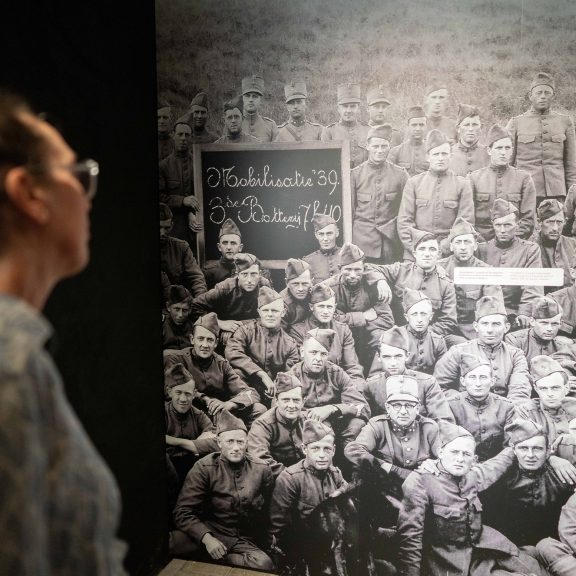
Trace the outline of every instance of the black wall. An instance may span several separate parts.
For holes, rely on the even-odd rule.
[[[127,565],[132,575],[155,574],[164,559],[166,526],[164,494],[161,329],[159,319],[159,270],[155,99],[154,4],[152,0],[62,3],[24,0],[2,10],[2,32],[0,40],[0,85],[7,86],[27,96],[36,110],[46,111],[81,157],[93,157],[101,163],[100,187],[93,207],[92,262],[84,273],[59,285],[45,310],[59,335],[55,357],[63,374],[69,397],[87,430],[116,475],[122,491],[124,511],[120,535],[131,544]]]

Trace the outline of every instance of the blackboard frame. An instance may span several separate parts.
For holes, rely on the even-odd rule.
[[[309,141],[307,142],[280,142],[245,144],[194,144],[193,149],[194,173],[194,193],[199,203],[198,213],[202,216],[203,229],[196,234],[198,262],[203,267],[206,263],[205,229],[208,224],[203,221],[204,207],[206,201],[202,178],[203,152],[258,151],[266,152],[273,151],[300,150],[317,150],[340,149],[340,159],[339,172],[342,194],[342,211],[341,230],[343,242],[351,242],[352,236],[352,208],[350,178],[350,150],[348,141],[325,142],[321,141]],[[271,269],[284,269],[286,265],[286,259],[266,259],[261,261],[264,267]],[[317,243],[311,252],[318,249]],[[304,256],[296,253],[294,257]]]

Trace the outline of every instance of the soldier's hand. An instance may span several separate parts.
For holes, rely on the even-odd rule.
[[[242,323],[238,321],[234,320],[218,320],[218,324],[221,331],[233,333],[240,327]]]
[[[182,447],[191,452],[194,454],[198,454],[198,450],[193,440],[182,439],[185,441],[182,443]]]
[[[200,232],[203,228],[202,224],[198,221],[198,219],[197,215],[193,212],[189,212],[188,215],[188,227],[192,232],[196,233]]]
[[[317,421],[322,422],[327,419],[336,411],[336,407],[329,405],[325,406],[317,407],[310,409],[307,413],[307,418]]]
[[[212,535],[208,533],[202,538],[202,543],[203,543],[208,553],[212,559],[219,560],[223,558],[227,554],[227,550],[223,543]]]
[[[563,483],[576,484],[576,468],[569,461],[554,455],[549,457],[549,463],[557,475]]]
[[[185,196],[182,202],[182,205],[186,207],[190,208],[196,212],[199,208],[199,202],[197,198],[195,196],[189,195],[190,196]]]
[[[392,293],[390,288],[388,284],[385,280],[379,280],[377,283],[378,296],[378,300],[385,303],[389,303],[392,299]]]
[[[433,475],[439,476],[440,472],[437,466],[438,461],[431,459],[427,459],[421,463],[417,470],[417,472],[435,474]]]
[[[377,314],[373,307],[364,312],[364,317],[367,322],[370,322],[376,320],[377,316]]]
[[[275,388],[274,381],[269,377],[267,373],[263,371],[258,371],[257,375],[265,386],[265,394],[269,397],[274,397]]]
[[[224,408],[224,404],[225,403],[220,400],[215,398],[210,400],[207,406],[209,416],[214,416],[218,413]]]
[[[516,318],[516,323],[519,327],[524,328],[528,328],[530,325],[530,319],[528,316],[522,315],[518,315]]]

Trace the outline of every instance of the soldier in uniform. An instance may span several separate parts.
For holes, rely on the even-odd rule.
[[[216,246],[221,254],[221,258],[216,262],[212,262],[207,264],[204,269],[204,274],[208,289],[212,289],[218,283],[235,275],[235,268],[234,259],[238,253],[242,252],[243,246],[240,230],[234,221],[228,218],[223,223],[219,232],[219,241]]]
[[[319,250],[307,255],[302,258],[310,267],[312,277],[315,284],[325,281],[330,277],[338,273],[338,255],[340,248],[337,243],[340,232],[336,221],[329,215],[316,213],[313,217],[314,234],[320,246]]]
[[[278,128],[275,122],[269,118],[260,115],[259,112],[264,94],[264,81],[262,77],[255,75],[242,78],[242,91],[243,111],[242,132],[255,138],[261,142],[271,142],[277,139],[278,132]]]
[[[367,139],[368,160],[352,170],[350,176],[351,180],[353,240],[364,252],[368,259],[387,262],[399,260],[402,254],[402,246],[398,238],[396,218],[402,195],[408,176],[405,170],[387,161],[392,137],[392,127],[388,124],[370,128]]]
[[[160,101],[158,104],[157,114],[158,122],[157,126],[158,138],[158,147],[159,161],[163,160],[174,151],[174,142],[172,138],[172,129],[171,125],[172,119],[172,109],[170,103],[166,101]]]
[[[532,106],[527,112],[510,120],[507,127],[512,136],[515,152],[512,163],[519,168],[528,171],[533,178],[536,189],[538,205],[544,198],[554,198],[562,200],[566,197],[567,191],[576,181],[576,144],[574,124],[571,117],[554,111],[550,109],[555,96],[556,88],[553,78],[547,74],[539,72],[531,83],[529,97]]]
[[[283,327],[288,329],[294,324],[304,321],[310,314],[310,291],[313,281],[310,266],[307,262],[299,259],[290,258],[287,263],[285,274],[286,288],[280,292],[286,307],[286,312],[283,318]]]
[[[534,214],[536,207],[536,192],[532,178],[528,172],[509,165],[513,154],[513,146],[512,139],[509,133],[499,125],[495,124],[490,128],[487,139],[487,154],[490,161],[489,165],[469,174],[469,180],[472,190],[475,209],[475,226],[486,242],[494,238],[494,232],[490,217],[490,212],[496,199],[499,198],[511,203],[517,208],[519,221],[516,233],[520,238],[529,239],[534,229]]]
[[[455,119],[445,116],[448,107],[449,97],[449,93],[444,83],[436,82],[427,87],[423,101],[423,105],[426,115],[426,133],[434,130],[438,130],[444,134],[448,140],[453,142],[457,139]]]
[[[405,258],[410,259],[413,248],[409,229],[414,228],[434,234],[441,243],[442,251],[448,253],[446,239],[453,224],[458,216],[474,224],[474,208],[471,189],[466,179],[453,173],[449,168],[449,161],[451,153],[450,144],[445,135],[437,130],[433,130],[428,134],[426,142],[427,158],[430,164],[428,171],[409,178],[403,192],[398,215],[398,232],[405,249]]]
[[[492,267],[538,268],[542,266],[540,250],[534,242],[522,239],[517,236],[518,221],[517,208],[510,202],[497,198],[490,213],[495,234],[494,239],[479,245],[478,252],[479,258]],[[504,302],[511,326],[515,328],[525,328],[529,326],[532,307],[536,299],[543,294],[543,288],[539,286],[521,286],[503,285]]]
[[[223,115],[224,131],[222,136],[215,141],[219,144],[257,143],[261,140],[250,134],[243,131],[243,103],[241,97],[237,97],[223,103]]]
[[[306,85],[304,81],[294,81],[284,86],[285,101],[289,116],[289,120],[278,126],[278,133],[275,141],[284,142],[320,141],[323,127],[319,124],[308,121],[306,117],[306,112],[308,96]]]
[[[193,323],[190,319],[190,304],[192,297],[189,291],[182,286],[174,285],[170,287],[166,304],[167,313],[163,319],[163,349],[174,349],[179,350],[188,347],[190,343],[190,336],[193,331]]]
[[[381,126],[388,123],[386,116],[386,111],[392,102],[387,98],[384,86],[380,85],[370,88],[367,92],[367,107],[369,119],[368,125],[371,127]],[[401,132],[395,128],[391,128],[390,146],[394,147],[402,143],[403,139],[403,136]]]
[[[429,170],[429,162],[427,161],[424,140],[426,133],[426,116],[422,107],[418,106],[414,106],[408,109],[406,136],[404,141],[391,149],[388,159],[388,161],[401,167],[407,171],[409,176],[413,176]]]
[[[324,128],[321,138],[322,141],[350,141],[350,168],[354,168],[362,163],[366,160],[368,155],[365,148],[367,135],[370,127],[359,120],[361,98],[360,97],[360,85],[356,84],[340,84],[337,89],[338,110],[340,117],[339,122],[330,124]]]
[[[474,255],[478,247],[477,240],[479,236],[473,226],[462,218],[457,218],[452,227],[448,238],[452,255],[446,258],[439,260],[438,265],[444,269],[450,278],[454,281],[455,269],[459,267],[485,268],[489,266]],[[454,284],[456,295],[458,325],[453,333],[448,336],[453,344],[459,335],[469,340],[477,336],[473,326],[476,303],[482,296],[492,296],[503,299],[502,289],[500,286],[483,284],[479,285],[459,284]]]
[[[193,99],[187,112],[177,120],[186,123],[192,128],[191,142],[195,144],[215,142],[219,137],[206,129],[208,117],[208,98],[206,92],[199,92]]]
[[[481,134],[482,126],[479,109],[475,106],[464,104],[460,104],[458,113],[457,124],[458,141],[452,146],[452,155],[450,161],[450,170],[456,174],[462,176],[466,176],[472,172],[488,165],[489,159],[485,146],[479,142]]]
[[[242,324],[227,341],[225,353],[226,357],[234,369],[238,371],[259,393],[272,398],[274,394],[274,380],[278,372],[285,372],[299,361],[299,353],[297,343],[281,327],[282,317],[285,311],[284,301],[281,295],[265,286],[259,289],[258,300],[258,311],[259,319]]]
[[[258,546],[262,527],[266,522],[266,513],[274,482],[269,465],[246,454],[247,434],[244,423],[227,412],[221,412],[217,427],[217,439],[220,451],[206,456],[198,461],[187,476],[179,496],[174,513],[174,518],[177,529],[170,534],[170,551],[173,556],[192,556],[199,559],[208,558],[241,567],[269,571],[274,568],[271,558]]]
[[[503,303],[499,298],[484,296],[477,302],[474,326],[477,333],[477,338],[451,347],[448,351],[437,363],[434,374],[442,390],[459,389],[462,366],[462,355],[469,354],[484,359],[490,363],[494,380],[493,391],[497,394],[504,396],[515,402],[530,399],[531,387],[527,361],[522,351],[504,341],[504,337],[510,326]]]

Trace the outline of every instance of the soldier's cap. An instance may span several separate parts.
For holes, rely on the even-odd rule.
[[[403,295],[402,304],[404,312],[406,313],[416,304],[422,301],[427,300],[429,303],[430,301],[429,297],[422,291],[416,290],[410,288],[406,288]]]
[[[285,271],[285,277],[286,283],[300,276],[305,272],[310,269],[310,265],[305,261],[300,259],[290,258],[287,263]]]
[[[530,362],[530,373],[535,384],[541,379],[546,377],[554,373],[560,373],[566,377],[566,373],[565,371],[558,361],[549,356],[539,355],[532,358]]]
[[[164,108],[171,108],[172,106],[170,102],[168,100],[164,99],[160,99],[157,103],[157,110],[160,110]]]
[[[194,324],[195,327],[200,326],[214,334],[218,339],[220,331],[217,314],[213,311],[198,318]]]
[[[331,287],[322,284],[318,284],[313,286],[310,293],[310,303],[315,304],[320,302],[324,302],[336,296]]]
[[[512,215],[515,215],[518,211],[516,207],[511,203],[501,198],[497,198],[494,203],[490,211],[491,221],[494,222],[503,218],[507,218],[512,219]]]
[[[512,446],[538,436],[542,436],[548,438],[543,428],[538,424],[530,420],[517,418],[507,425],[506,425],[504,430],[508,435],[509,441]]]
[[[256,263],[261,268],[261,263],[255,255],[248,253],[237,253],[234,258],[235,267],[237,272],[240,272],[249,268]]]
[[[563,213],[563,204],[556,199],[545,199],[538,205],[537,212],[537,216],[540,221],[543,221],[559,213]]]
[[[409,347],[409,343],[407,335],[397,326],[393,326],[393,327],[381,333],[379,340],[379,345],[385,345],[401,349],[405,351],[408,355]]]
[[[390,105],[391,103],[390,99],[386,96],[386,92],[383,85],[378,85],[380,86],[370,88],[367,93],[367,105],[370,106],[377,103],[385,103]]]
[[[369,142],[371,138],[378,138],[386,140],[389,142],[391,141],[393,129],[390,124],[385,124],[376,126],[370,128],[367,135],[366,141]]]
[[[490,128],[488,132],[486,143],[489,148],[497,141],[506,138],[511,138],[510,133],[503,127],[498,124],[493,124]]]
[[[304,423],[302,434],[302,441],[304,445],[319,441],[330,435],[334,438],[334,432],[332,428],[325,423],[314,420],[307,419]]]
[[[236,417],[227,410],[223,409],[219,414],[217,422],[217,426],[216,431],[217,435],[218,435],[224,432],[236,430],[243,430],[247,432],[246,426],[242,420]]]
[[[164,203],[160,203],[159,205],[160,209],[160,221],[164,221],[173,219],[173,214],[169,206]]]
[[[419,401],[419,389],[417,381],[415,377],[403,375],[391,375],[386,380],[386,402],[399,401]]]
[[[181,362],[173,365],[167,370],[165,371],[164,380],[165,390],[170,390],[175,387],[190,382],[195,385],[194,379],[192,375]]]
[[[223,106],[223,110],[224,114],[227,111],[237,109],[241,112],[243,112],[243,101],[241,96],[237,96],[233,98],[224,102]]]
[[[246,77],[242,79],[242,95],[252,92],[257,93],[264,97],[264,79],[260,76],[256,75],[252,75]]]
[[[450,231],[448,238],[450,242],[455,238],[462,235],[472,234],[476,239],[480,238],[478,233],[473,226],[473,225],[463,218],[458,216],[454,222]]]
[[[282,393],[287,392],[296,388],[302,387],[302,383],[292,373],[286,372],[278,372],[274,381],[275,387],[275,392],[276,396]]]
[[[425,90],[425,96],[427,96],[432,93],[443,89],[448,90],[448,88],[445,82],[440,82],[442,81],[435,80],[428,85]]]
[[[409,229],[411,240],[412,248],[413,252],[421,242],[432,240],[437,240],[436,236],[432,233],[428,231],[425,231],[410,227]]]
[[[420,106],[413,106],[408,109],[407,118],[407,122],[414,118],[425,118],[426,116],[424,109]]]
[[[208,97],[206,93],[201,91],[197,94],[196,95],[191,102],[190,107],[191,108],[195,107],[196,106],[204,108],[208,111]]]
[[[430,152],[431,150],[444,144],[449,143],[449,140],[444,133],[437,129],[432,129],[428,134],[425,142],[426,152]]]
[[[335,335],[335,331],[330,329],[315,328],[307,332],[305,339],[305,341],[312,339],[316,340],[321,346],[325,348],[327,352],[330,352],[334,339]]]
[[[460,426],[444,420],[439,420],[438,422],[440,445],[442,447],[444,447],[450,443],[458,438],[463,437],[467,437],[474,439],[473,435],[469,431],[464,428]]]
[[[476,369],[481,366],[486,366],[491,367],[489,361],[477,355],[467,354],[469,353],[462,353],[460,361],[460,373],[462,377],[466,376],[470,372]]]
[[[497,314],[508,316],[502,298],[493,296],[483,296],[476,302],[475,319],[477,321],[485,316]]]
[[[306,83],[301,80],[295,80],[284,86],[285,102],[288,103],[293,100],[298,99],[307,99],[308,97]]]
[[[476,116],[480,116],[480,111],[478,107],[473,105],[465,104],[459,104],[458,115],[456,125],[460,125],[463,120],[467,118]]]
[[[357,246],[351,243],[345,243],[342,247],[338,255],[339,266],[341,267],[357,262],[361,260],[363,261],[365,257],[364,252]]]
[[[556,300],[548,296],[541,296],[534,300],[532,308],[532,318],[537,319],[548,319],[563,313],[563,310]]]
[[[530,87],[530,91],[537,86],[546,85],[550,87],[555,93],[556,87],[554,79],[548,74],[544,72],[538,72],[533,79]]]
[[[313,217],[313,221],[314,231],[317,232],[328,226],[333,224],[337,226],[337,223],[335,219],[328,215],[319,213],[315,213]]]
[[[359,84],[349,83],[341,84],[337,87],[337,104],[356,103],[361,103],[361,89]]]
[[[263,286],[259,289],[258,298],[258,308],[261,308],[277,300],[282,300],[282,296],[274,290],[267,286]]]
[[[237,225],[232,219],[228,218],[223,223],[220,229],[219,234],[219,238],[225,235],[236,235],[241,238],[241,233]]]
[[[182,285],[171,285],[169,289],[168,294],[167,302],[168,306],[186,301],[190,301],[192,297],[190,292]]]

